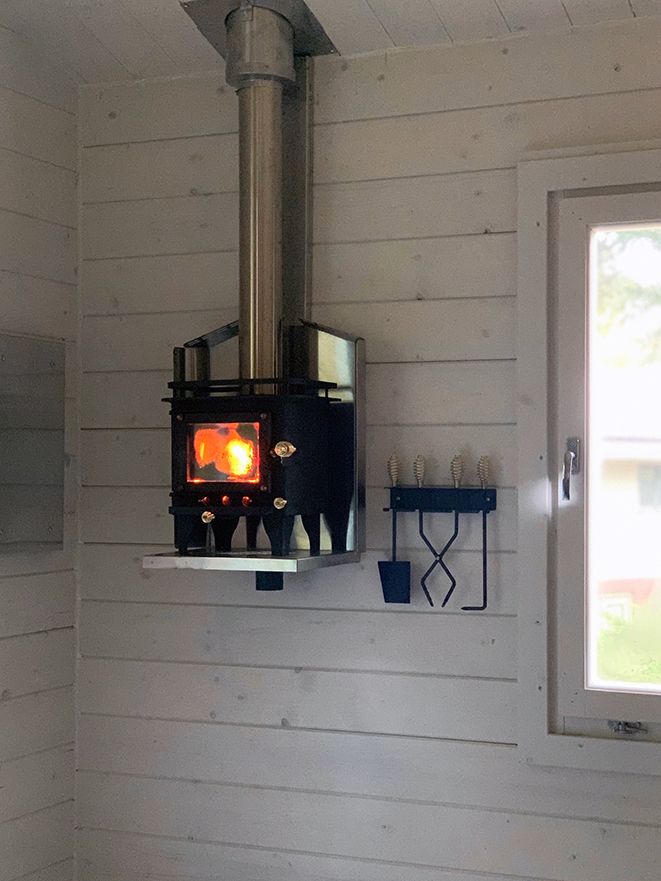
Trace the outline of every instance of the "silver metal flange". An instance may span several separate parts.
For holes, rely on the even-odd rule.
[[[293,43],[294,34],[292,26],[288,20],[278,13],[260,6],[243,5],[229,14],[226,20],[227,34],[226,81],[237,90],[255,80],[274,80],[280,82],[295,82]]]
[[[291,23],[294,31],[294,54],[300,56],[311,56],[337,54],[337,50],[319,22],[303,0],[256,0],[256,3],[243,3],[243,5],[257,5],[277,13]],[[223,57],[227,58],[227,37],[225,23],[228,16],[241,6],[241,0],[186,0],[180,4],[196,25],[202,34]]]

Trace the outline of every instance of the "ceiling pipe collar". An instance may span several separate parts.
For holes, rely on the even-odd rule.
[[[226,20],[227,36],[226,80],[234,88],[239,89],[249,82],[257,80],[273,80],[284,83],[293,83],[296,79],[294,67],[294,33],[292,25],[286,18],[270,9],[252,4],[244,4],[228,15]]]

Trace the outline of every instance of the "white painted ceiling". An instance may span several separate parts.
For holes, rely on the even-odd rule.
[[[181,9],[178,0],[0,0],[0,24],[39,42],[74,71],[82,82],[98,82],[207,71],[223,63]],[[306,0],[341,53],[346,55],[401,46],[455,43],[502,37],[519,32],[563,31],[573,26],[661,15],[661,0]]]

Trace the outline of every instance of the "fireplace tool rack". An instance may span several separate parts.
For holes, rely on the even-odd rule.
[[[378,562],[379,571],[385,603],[410,603],[410,586],[411,566],[410,561],[398,560],[398,514],[418,513],[418,534],[433,557],[433,561],[421,578],[420,584],[430,606],[434,606],[427,582],[438,566],[443,571],[451,584],[441,604],[441,608],[445,608],[457,587],[457,580],[445,561],[446,556],[458,537],[460,525],[460,514],[481,514],[482,524],[482,599],[480,605],[463,605],[461,611],[485,611],[488,605],[488,543],[487,516],[497,507],[497,490],[492,487],[418,486],[393,486],[389,488],[391,504],[383,511],[391,513],[391,560]],[[428,513],[451,513],[454,517],[454,531],[439,552],[425,531],[424,515]]]

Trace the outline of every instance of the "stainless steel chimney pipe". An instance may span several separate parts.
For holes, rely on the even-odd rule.
[[[270,9],[245,3],[227,17],[227,82],[237,89],[239,101],[240,209],[239,263],[240,316],[239,327],[239,369],[241,379],[262,379],[281,376],[283,296],[282,287],[282,204],[283,170],[282,100],[284,83],[295,81],[292,26],[286,19]],[[273,388],[257,386],[257,390],[267,393]]]

